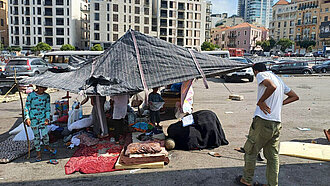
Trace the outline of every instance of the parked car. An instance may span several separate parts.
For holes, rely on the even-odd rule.
[[[271,67],[271,71],[275,72],[273,73],[288,74],[312,74],[312,68],[308,66],[308,63],[306,62],[283,62],[285,63],[280,63]]]
[[[316,51],[318,52],[313,52],[313,56],[316,57],[324,57],[324,53],[321,51]]]
[[[2,62],[0,62],[0,77],[4,76],[6,63]]]
[[[303,56],[306,57],[314,57],[313,53],[307,53]]]
[[[262,61],[264,62],[260,62],[258,63],[262,63],[266,65],[267,70],[270,70],[271,67],[277,64],[275,61]]]
[[[224,75],[223,79],[224,78],[226,82],[228,82],[235,79],[236,80],[247,79],[250,81],[248,82],[253,82],[254,78],[254,74],[252,69],[251,67],[249,68],[243,69],[235,72]],[[243,57],[231,57],[230,60],[233,60],[248,64],[251,64],[252,62],[251,60]]]
[[[326,73],[328,71],[330,71],[330,61],[327,61],[322,64],[313,66],[312,68],[314,72],[315,71],[317,73],[321,73],[319,72]]]
[[[45,61],[39,58],[34,57],[34,58],[23,57],[21,58],[15,58],[10,60],[5,67],[5,76],[14,76],[15,72],[15,68],[16,70],[16,75],[19,76],[32,76],[43,73],[44,72],[48,69],[48,66]]]

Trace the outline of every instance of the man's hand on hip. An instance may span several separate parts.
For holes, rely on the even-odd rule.
[[[260,100],[257,104],[258,107],[259,105],[259,107],[266,115],[271,113],[271,110],[265,102],[260,102]]]

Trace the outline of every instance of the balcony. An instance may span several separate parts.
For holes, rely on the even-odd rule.
[[[84,7],[80,9],[82,10],[81,11],[85,13],[88,12],[90,12],[90,7]]]
[[[178,10],[180,11],[184,11],[185,9],[184,3],[179,3],[178,6]]]
[[[178,17],[178,19],[180,19],[184,20],[185,19],[184,15],[179,14]]]
[[[25,24],[26,25],[30,25],[30,21],[26,21]]]
[[[18,15],[18,11],[14,11],[13,14],[14,15]]]
[[[19,21],[14,21],[14,25],[19,25]]]
[[[228,35],[229,40],[230,39],[233,39],[237,37],[237,35],[235,34],[232,34]]]
[[[25,11],[25,15],[30,15],[30,11]]]
[[[15,31],[14,34],[15,35],[19,35],[19,31]]]
[[[44,26],[53,26],[53,23],[50,21],[45,21],[44,24]]]
[[[184,35],[183,30],[181,33],[178,29],[177,37],[184,37]]]
[[[26,31],[25,34],[27,35],[31,35],[31,32],[30,31]]]
[[[83,22],[88,23],[90,22],[90,19],[88,18],[84,18],[80,20]]]
[[[168,4],[167,1],[162,1],[161,4],[161,8],[163,8],[167,9],[168,8]]]
[[[43,33],[46,35],[44,36],[53,36],[53,32],[47,31]]]
[[[231,48],[236,48],[237,47],[236,44],[232,43],[229,43],[227,46]]]
[[[18,5],[18,0],[14,0],[13,3],[13,5]]]
[[[52,0],[45,0],[44,5],[45,6],[52,6]]]
[[[45,11],[44,16],[53,16],[52,11]]]
[[[29,0],[25,0],[25,5],[30,5],[30,1]]]

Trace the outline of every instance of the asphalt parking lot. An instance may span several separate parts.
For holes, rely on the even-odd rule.
[[[219,78],[210,78],[208,81],[210,88],[206,90],[201,80],[194,83],[194,110],[211,110],[217,114],[223,126],[229,145],[210,150],[194,151],[170,151],[170,164],[163,169],[157,169],[141,170],[135,173],[126,170],[107,173],[87,175],[78,173],[71,175],[65,175],[64,166],[74,151],[66,149],[60,144],[55,144],[59,152],[58,157],[59,165],[48,165],[45,161],[36,163],[20,158],[8,164],[0,164],[0,184],[7,185],[102,185],[106,184],[113,185],[235,185],[233,181],[236,175],[242,174],[243,154],[237,152],[232,149],[243,146],[251,123],[256,103],[257,89],[256,81],[251,82],[226,83],[227,87],[235,94],[243,95],[245,99],[241,101],[232,101],[228,100],[229,93],[223,85],[223,80]],[[300,101],[283,107],[281,141],[294,141],[309,142],[313,140],[320,144],[329,145],[323,133],[323,129],[330,128],[329,104],[330,100],[330,76],[300,76],[282,76],[285,83],[290,87],[300,96]],[[285,156],[280,156],[280,174],[279,179],[280,185],[298,186],[303,185],[328,185],[330,181],[329,171],[330,163],[326,162]],[[8,131],[20,122],[20,106],[18,101],[7,103],[0,103],[0,142],[8,137]],[[265,182],[265,162],[260,162],[257,167],[256,174],[256,181]],[[51,94],[52,102],[66,93],[62,91]],[[218,152],[223,156],[220,158],[211,157],[206,153],[210,151]],[[161,123],[166,131],[167,127],[177,120],[168,120]],[[300,131],[296,127],[306,127],[312,129],[309,131]],[[88,106],[83,109],[85,114],[91,111]],[[73,94],[73,98],[79,97]],[[35,152],[31,152],[34,157]]]

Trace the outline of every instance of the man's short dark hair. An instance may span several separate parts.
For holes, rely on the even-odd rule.
[[[266,65],[262,63],[255,63],[252,67],[252,68],[254,71],[263,72],[267,70],[266,67]]]

